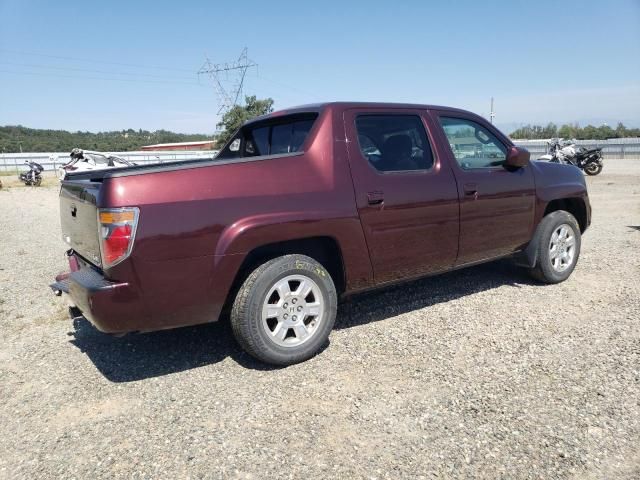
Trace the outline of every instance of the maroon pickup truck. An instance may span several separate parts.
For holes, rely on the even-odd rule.
[[[569,277],[578,260],[582,233],[590,225],[591,209],[582,172],[573,166],[534,161],[492,125],[474,113],[452,108],[409,104],[331,103],[298,107],[254,119],[241,127],[216,158],[161,165],[147,165],[66,175],[60,191],[61,224],[71,271],[58,276],[53,291],[68,293],[83,315],[102,331],[111,333],[142,332],[216,321],[227,310],[237,341],[252,355],[268,363],[283,365],[308,360],[326,341],[333,326],[340,296],[510,256],[542,282],[557,283]]]

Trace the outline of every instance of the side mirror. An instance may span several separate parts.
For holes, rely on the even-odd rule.
[[[530,160],[530,153],[527,149],[514,146],[509,149],[504,166],[516,168],[520,168],[524,167],[528,165]]]

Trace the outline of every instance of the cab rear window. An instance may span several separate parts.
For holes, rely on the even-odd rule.
[[[317,113],[292,115],[255,123],[242,127],[221,151],[217,158],[222,159],[277,155],[300,152],[305,141],[318,115]]]

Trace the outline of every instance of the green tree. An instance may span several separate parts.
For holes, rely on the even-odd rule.
[[[626,137],[628,135],[627,128],[622,124],[624,123],[620,122],[617,125],[615,132],[617,137],[622,138],[622,137]]]
[[[604,139],[614,138],[618,137],[615,130],[614,130],[610,127],[607,125],[603,125],[598,128],[598,133],[599,139],[606,140]]]
[[[255,96],[245,96],[245,106],[236,105],[224,114],[221,120],[217,125],[217,128],[222,129],[216,140],[218,147],[222,147],[240,127],[243,123],[255,117],[273,112],[273,106],[274,100],[270,98],[260,100]]]
[[[206,140],[214,140],[213,136],[197,134],[182,134],[166,131],[150,132],[142,130],[125,129],[118,131],[93,133],[89,132],[71,132],[60,130],[31,129],[21,126],[0,126],[0,150],[9,153],[20,152],[20,143],[24,152],[69,152],[74,147],[93,150],[112,151],[110,152],[138,150],[141,146],[153,143],[167,143]],[[123,133],[129,134],[125,139]]]
[[[542,133],[542,138],[550,138],[557,137],[558,133],[558,127],[553,123],[551,122],[547,124],[547,126],[542,130],[541,135]]]
[[[587,125],[581,129],[577,133],[576,138],[580,140],[593,139],[598,139],[598,130],[595,126],[591,125]]]
[[[566,139],[570,139],[575,137],[576,133],[576,128],[570,125],[566,124],[564,124],[559,128],[558,133],[558,137]]]
[[[554,137],[558,137],[566,139],[593,140],[603,140],[615,138],[630,137],[640,137],[640,128],[627,128],[622,123],[618,123],[615,129],[607,125],[602,125],[598,127],[591,125],[580,127],[577,123],[571,124],[563,124],[559,129],[554,123],[550,123],[545,127],[538,125],[525,125],[512,132],[510,136],[515,139],[546,139]]]

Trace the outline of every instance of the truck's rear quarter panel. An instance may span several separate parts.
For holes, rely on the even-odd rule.
[[[235,276],[247,252],[267,243],[317,236],[333,236],[344,249],[349,287],[367,283],[372,278],[368,255],[356,209],[346,155],[339,143],[335,151],[330,111],[319,117],[307,140],[307,151],[302,154],[268,159],[233,162],[219,165],[109,178],[104,179],[98,207],[139,207],[140,213],[134,248],[129,259],[105,272],[108,278],[137,285],[143,295],[147,316],[130,320],[130,330],[148,330],[201,323],[217,319]]]

